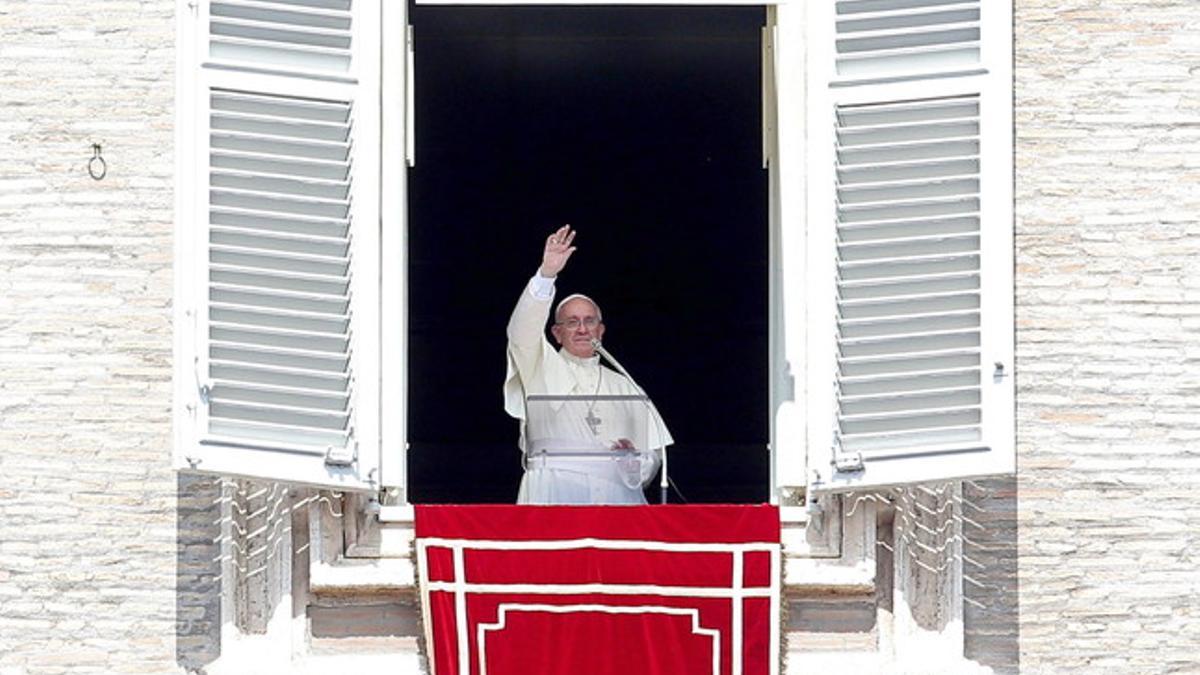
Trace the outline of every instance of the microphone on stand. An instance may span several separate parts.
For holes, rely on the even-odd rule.
[[[654,421],[660,442],[664,442],[665,434],[661,426],[661,420],[651,405],[648,396],[643,389],[617,359],[604,348],[600,340],[593,337],[590,342],[594,350],[617,369],[617,371],[625,377],[640,395]],[[668,500],[668,487],[669,483],[667,468],[667,448],[665,442],[662,447],[662,467],[660,483],[660,504],[666,504]]]

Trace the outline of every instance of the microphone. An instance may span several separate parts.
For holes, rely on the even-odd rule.
[[[626,377],[635,390],[641,395],[644,403],[655,424],[659,436],[658,440],[662,442],[665,438],[665,434],[661,426],[661,419],[651,404],[648,396],[644,390],[617,359],[607,350],[603,346],[599,338],[591,338],[590,343],[594,350],[615,367],[619,373]],[[662,448],[662,467],[660,485],[660,503],[667,504],[669,482],[667,470],[667,448],[665,443]]]
[[[633,380],[633,379],[626,370],[603,346],[601,341],[596,338],[591,338],[590,343],[594,350],[612,364],[617,370],[634,384],[634,387],[640,391],[641,389]]]

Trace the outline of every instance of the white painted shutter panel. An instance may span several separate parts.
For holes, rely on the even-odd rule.
[[[830,317],[810,323],[809,438],[814,490],[850,489],[1008,473],[1015,469],[1013,426],[1011,38],[1011,3],[1003,1],[899,0],[842,0],[810,4],[809,136],[809,316]]]
[[[178,464],[185,468],[350,489],[378,488],[379,446],[379,5],[378,0],[211,0],[196,7],[192,49],[197,56],[180,83],[189,90],[194,135],[180,151],[192,156],[190,184],[180,189],[192,193],[179,229],[188,249],[178,271],[192,282],[184,291],[189,313],[181,329],[191,332],[181,380],[192,379],[193,387],[176,387],[188,402],[183,438],[177,438]]]

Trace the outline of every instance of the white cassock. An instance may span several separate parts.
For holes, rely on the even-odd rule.
[[[639,395],[638,390],[622,375],[600,364],[598,355],[585,359],[552,347],[544,333],[554,296],[554,280],[535,275],[521,294],[508,324],[507,374],[504,389],[506,412],[521,421],[521,446],[525,471],[517,501],[521,504],[646,504],[642,486],[654,477],[662,460],[658,452],[673,441],[656,409],[641,402],[609,402],[598,404],[595,410],[579,410],[577,414],[549,414],[550,407],[526,407],[527,395]],[[620,438],[637,436],[648,441],[634,456],[614,459],[603,454]],[[541,452],[570,449],[597,450],[597,458],[557,457]],[[633,435],[628,429],[642,427]]]

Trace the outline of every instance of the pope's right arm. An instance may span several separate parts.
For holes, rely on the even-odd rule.
[[[565,225],[548,236],[544,247],[542,264],[519,297],[507,327],[508,350],[521,378],[528,385],[545,348],[545,326],[555,291],[554,283],[557,275],[564,267],[576,248],[572,244],[575,234],[569,226]]]
[[[555,292],[554,279],[543,277],[539,272],[532,277],[520,295],[507,326],[507,337],[510,348],[520,352],[540,350],[544,335],[545,327],[550,308]]]

